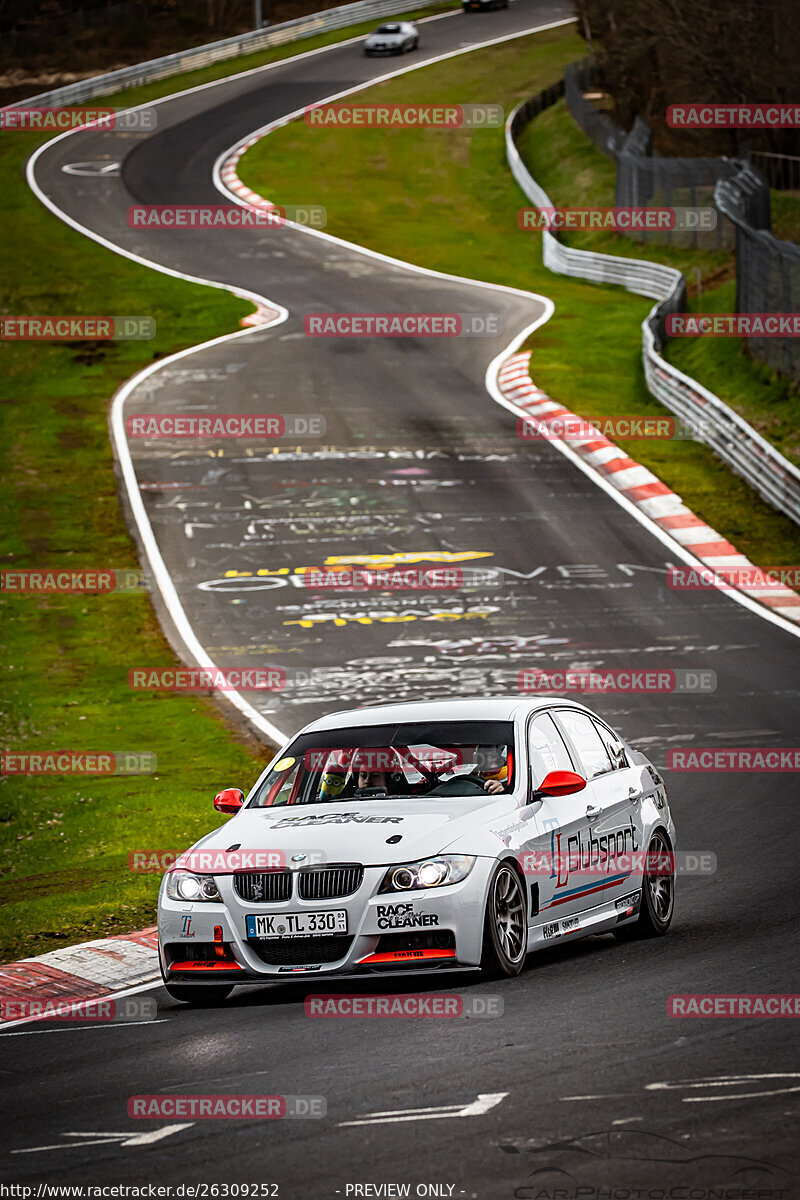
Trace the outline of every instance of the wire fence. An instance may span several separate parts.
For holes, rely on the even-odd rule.
[[[542,236],[544,266],[557,273],[602,283],[614,283],[657,301],[642,324],[642,353],[645,378],[649,392],[693,429],[697,438],[705,443],[758,493],[773,506],[800,525],[800,470],[718,397],[668,362],[660,353],[665,337],[664,328],[667,314],[685,309],[686,287],[681,272],[663,264],[575,249],[560,242],[558,235],[544,229]],[[552,208],[552,201],[532,176],[516,147],[517,138],[533,117],[560,98],[561,92],[556,86],[522,103],[510,114],[506,127],[506,156],[512,173],[528,199],[537,207]],[[752,207],[756,202],[751,195],[741,203]]]
[[[800,156],[758,151],[751,151],[750,159],[766,178],[770,187],[776,190],[795,191],[800,191]]]
[[[686,228],[678,229],[631,231],[628,235],[641,242],[673,245],[679,248],[700,248],[714,250],[735,245],[734,226],[716,211],[713,195],[716,182],[734,176],[742,165],[739,160],[722,158],[683,158],[663,157],[652,153],[652,133],[646,121],[638,116],[628,134],[614,124],[595,104],[593,98],[602,96],[602,85],[593,62],[587,58],[565,68],[565,99],[572,117],[600,151],[611,157],[616,163],[615,206],[620,207],[650,207],[686,209]]]
[[[720,181],[715,191],[716,204],[736,228],[736,310],[740,313],[793,313],[800,302],[800,246],[778,240],[768,231],[769,221],[763,224],[763,215],[754,201],[763,180],[752,167],[746,165],[734,179]],[[757,360],[800,382],[800,346],[797,338],[787,337],[747,337],[749,351]]]

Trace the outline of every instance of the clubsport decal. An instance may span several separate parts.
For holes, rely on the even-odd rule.
[[[438,915],[430,913],[415,912],[412,903],[401,903],[393,905],[377,905],[377,928],[382,929],[398,928],[412,926],[417,927],[438,925],[439,921]]]
[[[370,816],[353,812],[346,813],[315,815],[283,818],[270,827],[276,829],[287,827],[328,825],[333,824],[364,823],[380,824],[391,823],[401,823],[405,818],[397,816]]]

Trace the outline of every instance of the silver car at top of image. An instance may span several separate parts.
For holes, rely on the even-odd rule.
[[[364,43],[363,50],[365,55],[382,54],[399,54],[416,49],[419,45],[419,32],[416,26],[409,22],[390,22],[380,25],[378,29],[368,35]]]

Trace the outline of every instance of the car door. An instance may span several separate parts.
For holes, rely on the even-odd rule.
[[[532,925],[544,924],[546,940],[562,936],[562,919],[568,919],[583,906],[579,901],[580,881],[574,871],[570,871],[569,853],[578,843],[586,822],[587,792],[583,791],[559,797],[545,796],[535,801],[529,840],[525,843],[521,860],[529,885],[529,907]],[[549,712],[544,709],[529,718],[526,734],[532,793],[539,787],[546,775],[555,770],[565,770],[584,774]]]
[[[579,769],[588,781],[584,828],[581,832],[580,843],[582,875],[587,885],[582,893],[583,907],[588,907],[621,897],[631,890],[632,882],[638,882],[642,831],[641,808],[642,790],[638,771],[631,766],[623,743],[608,726],[584,711],[565,707],[557,710],[555,718],[581,765]]]

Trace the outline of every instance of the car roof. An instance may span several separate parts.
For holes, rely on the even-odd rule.
[[[510,721],[523,717],[531,712],[567,702],[572,706],[590,711],[570,698],[566,700],[558,697],[526,697],[516,696],[441,699],[433,701],[414,701],[335,711],[307,725],[302,732],[410,722],[469,721],[483,720]]]

